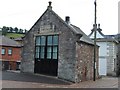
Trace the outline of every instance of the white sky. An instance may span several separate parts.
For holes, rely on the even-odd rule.
[[[49,0],[0,0],[0,27],[5,26],[12,27],[16,27],[29,30],[37,20],[44,12],[47,9],[48,3]],[[87,34],[89,34],[90,33],[92,28],[93,28],[94,18],[94,0],[51,0],[52,2],[53,11],[55,11],[64,21],[65,16],[70,16],[70,19],[71,23],[79,27]],[[117,34],[118,32],[118,1],[120,0],[97,0],[97,23],[100,23],[104,34]]]

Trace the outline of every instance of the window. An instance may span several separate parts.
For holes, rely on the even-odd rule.
[[[49,36],[37,36],[36,39],[36,44],[35,44],[36,46],[35,55],[36,53],[35,58],[42,59],[57,59],[58,57],[58,36],[56,35],[51,35]]]
[[[40,45],[40,37],[36,37],[36,45]]]
[[[41,36],[41,40],[39,41],[41,41],[40,45],[45,45],[46,37],[45,36]]]
[[[3,56],[5,54],[5,50],[6,49],[2,48],[1,53]]]
[[[47,39],[47,45],[52,45],[52,36],[48,36]]]
[[[58,47],[56,46],[54,47],[53,48],[53,59],[57,59],[57,57]]]
[[[35,55],[36,53],[35,58],[41,59],[44,59],[45,55],[45,49],[46,37],[44,36],[38,36],[40,37],[36,37],[36,46]]]
[[[47,59],[57,59],[57,55],[58,51],[57,48],[58,50],[58,36],[56,35],[52,36],[47,36]]]
[[[36,56],[34,57],[39,58],[39,49],[41,48],[37,47],[36,48]]]
[[[52,57],[52,47],[47,47],[47,59],[51,59]]]
[[[12,55],[12,49],[10,47],[8,50],[8,55]]]
[[[58,36],[53,36],[53,43],[54,45],[58,45]]]
[[[40,55],[43,60],[45,56],[45,47],[43,45],[40,50]]]

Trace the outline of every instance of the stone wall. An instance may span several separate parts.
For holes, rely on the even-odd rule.
[[[77,82],[89,80],[93,79],[93,69],[94,55],[94,46],[92,45],[87,44],[83,42],[78,42],[80,43],[76,43],[76,54],[77,52],[76,56],[77,60],[76,65],[76,75],[77,75],[76,77],[77,81],[76,79]],[[97,46],[96,55],[96,78],[98,78],[98,48]]]
[[[52,35],[56,34],[59,36],[59,40],[58,61],[58,78],[61,78],[69,81],[76,82],[87,80],[92,78],[93,73],[92,71],[93,63],[92,65],[93,55],[93,49],[94,49],[92,45],[88,45],[83,43],[80,44],[82,45],[76,44],[76,42],[79,36],[77,34],[77,37],[75,32],[71,30],[70,26],[69,26],[57,15],[50,9],[47,9],[43,15],[38,20],[33,26],[29,32],[26,35],[24,39],[24,44],[22,56],[21,71],[24,72],[34,73],[34,66],[35,42],[35,37],[41,35]]]
[[[118,48],[118,50],[117,61],[118,59],[117,64],[117,76],[120,76],[120,43],[119,41]]]
[[[117,49],[118,49],[117,58],[117,76],[120,76],[120,34],[118,34],[117,39],[119,42]]]
[[[107,42],[107,51],[108,49],[107,56],[107,75],[110,76],[116,76],[116,71],[117,57],[117,51],[116,47],[117,49],[117,44],[113,42]]]
[[[59,36],[59,50],[58,67],[58,77],[64,79],[75,82],[75,60],[76,62],[75,56],[76,52],[75,51],[75,35],[66,24],[65,22],[61,22],[63,21],[57,16],[56,15],[53,11],[49,10],[47,10],[42,16],[33,26],[31,29],[26,35],[23,42],[24,44],[23,50],[22,53],[21,71],[21,72],[25,72],[34,73],[34,65],[35,43],[35,37],[39,35],[51,35],[58,34]],[[42,30],[41,32],[41,27],[43,30],[43,27],[47,29],[49,25],[55,26],[53,31],[49,30],[46,31]]]
[[[58,77],[61,78],[75,82],[75,64],[76,60],[75,55],[76,54],[75,49],[76,45],[75,47],[75,43],[76,41],[74,39],[74,35],[70,34],[69,31],[65,30],[66,31],[62,32],[63,33],[59,35],[59,54],[58,69]]]

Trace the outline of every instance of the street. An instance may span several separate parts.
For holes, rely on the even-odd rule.
[[[104,77],[101,79],[96,80],[95,82],[93,81],[92,80],[78,83],[75,84],[75,83],[68,82],[57,78],[56,77],[41,75],[37,75],[22,73],[17,72],[3,71],[2,74],[2,88],[118,88],[118,78],[114,77]]]

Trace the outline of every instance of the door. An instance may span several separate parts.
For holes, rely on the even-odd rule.
[[[107,60],[104,58],[100,58],[99,61],[99,75],[106,75],[107,73]]]
[[[2,64],[2,69],[5,70],[9,70],[10,68],[9,61],[3,61]]]
[[[51,35],[49,36],[37,36],[36,39],[35,54],[35,73],[45,74],[50,75],[57,76],[58,64],[58,36],[56,35]]]

